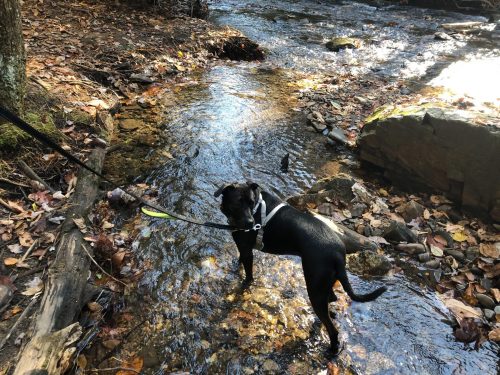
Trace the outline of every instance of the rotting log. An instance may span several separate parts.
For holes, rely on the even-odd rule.
[[[82,234],[75,224],[73,219],[85,217],[95,200],[98,192],[99,178],[82,168],[79,176],[75,192],[71,200],[65,221],[62,226],[60,239],[56,249],[56,257],[48,272],[48,278],[38,312],[34,318],[31,328],[31,339],[20,352],[14,374],[62,374],[65,370],[65,364],[73,350],[72,345],[81,336],[81,328],[78,323],[74,323],[86,301],[87,283],[90,267],[90,261],[89,257],[82,247],[84,240]],[[97,148],[91,154],[88,161],[88,165],[101,172],[105,154],[105,149]]]

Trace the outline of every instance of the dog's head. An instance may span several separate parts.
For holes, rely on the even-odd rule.
[[[252,212],[259,199],[260,189],[259,184],[248,182],[244,184],[238,184],[234,183],[221,186],[214,194],[215,197],[222,195],[222,203],[220,207],[222,212],[227,218],[229,224],[240,229],[251,229],[255,223]]]

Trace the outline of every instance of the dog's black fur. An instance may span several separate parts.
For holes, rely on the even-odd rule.
[[[355,294],[349,282],[346,272],[345,258],[346,254],[344,244],[334,231],[325,223],[311,215],[300,211],[288,205],[281,208],[266,225],[263,236],[263,252],[274,254],[296,255],[301,257],[305,280],[310,301],[315,312],[327,329],[333,352],[337,353],[339,348],[338,333],[331,320],[328,311],[328,304],[337,299],[332,289],[334,282],[338,279],[346,292],[353,301],[364,302],[374,300],[385,291],[387,287],[381,287],[370,293],[362,295]],[[244,184],[231,184],[220,187],[215,193],[215,197],[223,195],[221,210],[227,218],[230,225],[243,229],[250,229],[261,221],[260,206],[255,215],[251,213],[257,203],[260,193],[266,203],[266,215],[282,201],[263,190],[255,183],[248,182]],[[253,281],[253,250],[257,236],[257,231],[250,231],[236,230],[232,235],[240,254],[239,262],[243,264],[246,276],[245,282],[246,286]]]

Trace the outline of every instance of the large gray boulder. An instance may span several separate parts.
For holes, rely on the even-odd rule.
[[[414,188],[418,184],[440,190],[450,198],[462,203],[463,207],[478,213],[487,212],[496,221],[500,221],[500,124],[493,119],[477,121],[474,113],[466,112],[438,106],[432,105],[409,106],[404,108],[385,107],[377,111],[368,119],[358,142],[361,153],[361,158],[385,169],[387,177],[403,186]]]

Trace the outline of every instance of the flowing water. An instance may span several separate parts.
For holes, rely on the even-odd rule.
[[[164,132],[168,143],[165,150],[175,156],[149,174],[147,181],[159,189],[159,204],[196,217],[216,221],[224,221],[212,192],[225,182],[253,180],[282,197],[299,193],[316,181],[330,160],[350,157],[327,145],[324,138],[308,130],[303,117],[295,110],[297,103],[291,85],[298,75],[338,72],[426,80],[442,67],[461,57],[492,54],[489,41],[474,44],[456,40],[444,42],[435,41],[433,35],[438,24],[478,19],[460,14],[392,6],[380,9],[352,2],[280,1],[228,1],[213,3],[212,21],[237,27],[267,49],[269,57],[265,63],[223,63],[175,90],[176,105],[169,109]],[[322,372],[332,359],[328,352],[326,335],[309,305],[299,260],[293,257],[281,257],[255,253],[255,283],[246,291],[241,290],[242,275],[237,266],[237,252],[229,233],[175,222],[152,220],[134,244],[138,255],[149,267],[140,283],[146,297],[132,306],[143,309],[149,320],[138,340],[149,371],[178,371],[213,374],[289,373],[305,374]],[[390,290],[373,303],[349,305],[342,296],[335,308],[342,339],[347,345],[339,360],[351,373],[366,374],[497,374],[497,346],[488,342],[478,350],[454,340],[446,310],[434,293],[402,276],[398,274],[374,280],[365,280],[350,275],[355,290],[365,292],[385,283]],[[322,44],[331,36],[356,36],[364,40],[365,48],[334,53],[326,50]],[[291,161],[289,174],[279,173],[280,160],[289,151]]]

